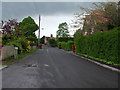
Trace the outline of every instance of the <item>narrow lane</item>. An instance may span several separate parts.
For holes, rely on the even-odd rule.
[[[10,66],[2,71],[3,79],[2,77],[3,88],[117,88],[118,86],[118,73],[107,69],[97,65],[91,62],[85,60],[79,57],[75,56],[70,53],[68,53],[65,51],[60,50],[56,48],[46,47],[42,49],[41,49],[30,55],[21,60],[20,60],[16,63]]]

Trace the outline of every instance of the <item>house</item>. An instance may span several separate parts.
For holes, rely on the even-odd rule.
[[[91,34],[102,31],[106,31],[107,29],[107,27],[103,26],[104,27],[100,28],[102,27],[98,28],[101,23],[101,25],[109,21],[109,19],[105,18],[103,15],[104,13],[100,11],[94,10],[90,13],[92,14],[86,15],[85,14],[85,19],[83,28],[84,32],[84,35],[88,35]]]
[[[48,40],[55,37],[53,37],[53,34],[52,34],[51,33],[50,37],[45,36],[44,40],[45,44],[45,45],[49,45],[49,44]]]

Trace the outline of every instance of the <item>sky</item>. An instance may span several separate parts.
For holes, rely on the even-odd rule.
[[[38,21],[39,13],[41,16],[41,30],[40,37],[45,36],[50,36],[50,34],[53,34],[54,38],[56,36],[56,32],[58,29],[58,25],[63,22],[67,22],[69,24],[74,18],[74,14],[76,13],[80,13],[84,12],[80,9],[80,7],[84,7],[91,8],[92,6],[92,2],[2,2],[2,19],[4,20],[13,19],[11,18],[16,19],[20,22],[21,21],[25,18],[29,16],[30,16],[34,19],[37,24],[39,23]],[[70,31],[70,35],[74,34],[73,33],[73,31]],[[36,35],[38,35],[38,31],[36,31]]]

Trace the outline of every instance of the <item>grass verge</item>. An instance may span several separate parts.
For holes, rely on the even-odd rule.
[[[28,53],[26,53],[18,54],[17,58],[16,60],[13,56],[6,59],[2,61],[2,65],[7,65],[7,66],[11,65],[17,61],[25,57],[26,56],[27,56],[32,53],[38,50],[40,48],[37,48],[32,50]]]
[[[95,57],[84,54],[76,53],[77,54],[87,58],[91,59],[95,61],[99,61],[98,62],[106,64],[114,67],[119,68],[120,66],[119,62],[118,64],[112,63],[114,62],[104,60],[99,58],[95,58]]]

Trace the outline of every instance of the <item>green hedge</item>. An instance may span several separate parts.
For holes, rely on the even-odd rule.
[[[58,48],[63,49],[69,51],[73,50],[72,49],[72,45],[75,43],[73,41],[69,41],[67,42],[59,42],[58,44]]]
[[[60,37],[56,39],[58,40],[56,41],[60,42],[64,42],[73,41],[75,39],[71,37]]]
[[[56,47],[57,45],[57,43],[55,39],[49,39],[48,41],[50,46],[52,47]]]
[[[98,32],[98,33],[86,36],[75,36],[74,41],[76,48],[76,53],[82,54],[90,56],[101,59],[102,61],[103,59],[105,63],[106,62],[110,64],[113,64],[120,65],[120,61],[118,59],[118,53],[120,50],[118,48],[118,34],[120,34],[120,27],[116,28],[114,28],[114,29],[107,32]]]

